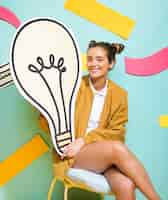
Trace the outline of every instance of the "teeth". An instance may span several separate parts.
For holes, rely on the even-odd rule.
[[[91,72],[96,72],[100,70],[97,69],[93,69],[95,70],[91,70]]]

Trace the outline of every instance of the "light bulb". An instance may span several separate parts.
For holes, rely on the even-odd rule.
[[[6,87],[12,84],[13,82],[11,75],[10,70],[9,64],[3,64],[5,65],[0,65],[0,88]]]
[[[18,30],[14,38],[11,48],[11,70],[14,82],[22,95],[32,104],[39,109],[48,121],[53,144],[58,154],[62,155],[64,147],[74,140],[74,122],[73,120],[75,99],[81,78],[80,55],[78,46],[72,33],[65,25],[51,18],[36,18],[24,23]]]

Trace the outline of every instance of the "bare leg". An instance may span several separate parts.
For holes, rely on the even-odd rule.
[[[86,169],[100,173],[102,173],[113,165],[116,165],[120,170],[121,171],[132,180],[135,184],[144,194],[149,200],[161,200],[154,189],[149,177],[146,172],[143,166],[142,165],[133,154],[128,149],[125,144],[122,143],[118,141],[101,141],[103,142],[98,142],[87,145],[82,148],[80,152],[76,155],[75,160],[74,166],[72,167]]]
[[[135,194],[135,189],[136,189],[135,185],[131,179],[127,177],[118,170],[117,168],[112,167],[108,169],[104,172],[104,175],[108,181],[112,189],[112,190],[115,194],[116,200],[134,200],[136,199]]]

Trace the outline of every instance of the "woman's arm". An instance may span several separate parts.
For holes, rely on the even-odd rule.
[[[91,131],[85,136],[81,138],[78,138],[73,142],[66,147],[64,153],[66,154],[62,157],[73,157],[79,152],[81,148],[87,144],[96,142],[104,140],[116,140],[124,142],[125,140],[125,125],[128,120],[128,112],[127,97],[127,93],[124,94],[122,99],[121,102],[113,115],[112,118],[109,123],[107,128],[97,128]]]

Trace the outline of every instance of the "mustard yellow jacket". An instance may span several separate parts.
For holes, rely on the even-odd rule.
[[[75,138],[82,137],[86,144],[104,140],[119,140],[123,142],[125,141],[125,124],[128,120],[128,111],[127,96],[127,92],[122,88],[112,81],[110,80],[108,81],[107,90],[107,94],[105,98],[104,106],[100,116],[100,121],[98,127],[86,134],[86,130],[92,106],[93,94],[89,84],[89,80],[88,76],[83,76],[80,87],[77,95],[75,109]],[[65,159],[63,162],[53,149],[53,159],[54,171],[55,175],[63,175],[68,168],[72,165],[74,159]],[[40,114],[39,123],[41,128],[48,132],[49,132],[48,124],[45,118]]]

